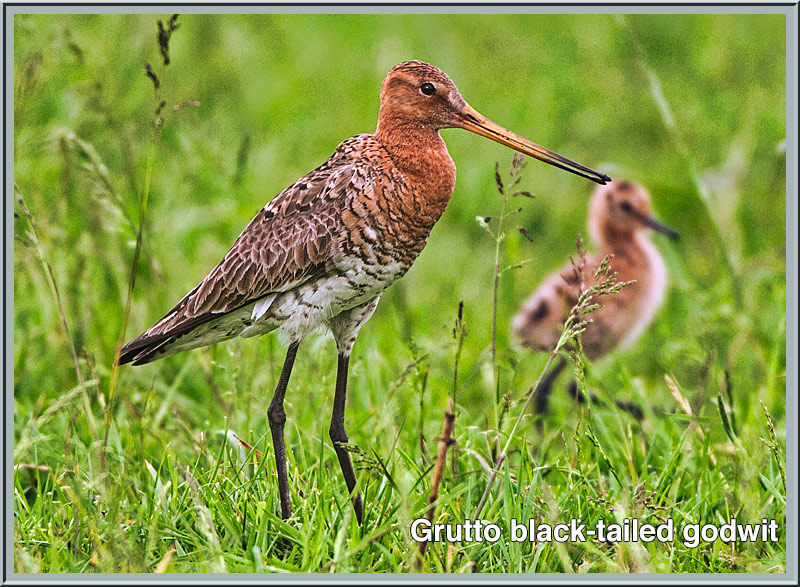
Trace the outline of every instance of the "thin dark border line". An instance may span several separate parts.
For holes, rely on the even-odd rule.
[[[13,499],[4,493],[8,482],[8,465],[13,469],[13,450],[14,438],[12,429],[11,434],[11,441],[7,446],[4,441],[4,462],[2,468],[3,490],[4,498],[3,519],[2,539],[0,541],[3,545],[3,560],[2,579],[4,583],[8,581],[8,570],[13,568],[13,556],[14,548],[12,531],[12,541],[11,545],[6,545],[6,532],[7,514],[9,510],[13,511]],[[6,277],[9,260],[8,252],[6,246],[6,211],[4,207],[3,212],[3,235],[2,244],[4,261],[3,266],[3,336],[4,342],[7,336],[6,318],[8,314],[8,285]],[[3,352],[2,364],[3,374],[3,422],[9,413],[8,394],[5,388],[6,376],[8,372],[7,353]],[[8,85],[9,73],[6,68],[7,61],[6,46],[6,39],[4,35],[3,40],[3,95],[5,96]],[[3,190],[7,184],[8,163],[8,155],[4,153],[3,174]],[[3,130],[3,144],[7,135],[6,118],[6,110],[9,106],[4,102],[2,126]],[[5,3],[3,9],[3,31],[6,31],[7,12]],[[13,210],[13,201],[11,205]]]
[[[541,7],[581,7],[622,8],[639,7],[666,7],[670,6],[681,7],[713,8],[724,7],[751,7],[755,8],[766,7],[795,7],[797,3],[788,2],[752,3],[709,3],[701,4],[688,2],[628,3],[610,3],[606,4],[592,3],[560,3],[556,2],[540,3],[504,3],[492,4],[484,2],[463,2],[451,4],[433,4],[422,2],[391,2],[363,4],[355,3],[329,3],[319,2],[277,3],[255,2],[220,3],[205,3],[175,2],[164,3],[150,2],[131,2],[122,4],[94,3],[53,3],[14,3],[3,3],[4,10],[8,6],[53,7],[71,6],[76,7],[92,7],[96,6],[109,7],[142,6],[190,6],[235,7],[239,6],[290,7],[401,7],[405,6],[412,7],[477,7],[484,6],[488,8]]]

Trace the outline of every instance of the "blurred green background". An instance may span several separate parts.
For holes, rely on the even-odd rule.
[[[725,387],[742,437],[764,435],[758,399],[766,404],[783,435],[785,406],[785,17],[773,15],[182,15],[170,43],[171,64],[163,69],[155,41],[155,15],[15,15],[14,20],[14,180],[37,221],[40,240],[56,279],[84,376],[100,380],[89,396],[100,425],[126,298],[154,108],[153,87],[141,64],[152,62],[161,80],[163,129],[158,140],[141,257],[126,341],[151,325],[217,263],[252,216],[283,188],[324,161],[345,137],[375,130],[380,83],[393,65],[408,59],[427,60],[448,73],[471,105],[493,121],[559,153],[617,178],[639,181],[651,191],[656,216],[682,233],[679,243],[653,236],[667,261],[671,280],[664,307],[635,347],[592,367],[596,385],[667,411],[675,409],[663,375],[674,375],[698,413],[716,414],[712,399]],[[438,434],[446,397],[452,386],[452,329],[460,299],[469,331],[462,357],[462,381],[475,372],[459,395],[459,427],[496,426],[498,406],[484,352],[490,343],[494,244],[474,218],[497,215],[502,201],[495,188],[494,165],[507,170],[513,153],[500,145],[457,129],[442,131],[459,173],[452,201],[410,273],[389,289],[355,345],[348,418],[351,441],[387,453],[395,435],[413,453],[415,434],[396,431],[403,421],[421,421],[429,440]],[[228,423],[243,438],[264,442],[266,408],[283,354],[270,335],[187,353],[141,368],[122,367],[114,418],[116,428],[150,430],[140,440],[119,431],[119,455],[157,461],[167,439],[175,437],[171,450],[191,452],[191,432],[226,428],[226,401],[235,406]],[[519,401],[547,359],[521,350],[511,338],[508,321],[543,276],[565,263],[579,233],[589,240],[585,217],[593,183],[531,160],[519,186],[537,197],[510,201],[523,210],[509,219],[501,251],[503,266],[533,260],[501,277],[498,313],[498,349],[502,392]],[[28,246],[15,246],[15,440],[77,381],[45,272]],[[332,401],[336,351],[327,336],[303,346],[287,400],[289,419],[322,432],[321,413]],[[70,470],[63,452],[69,413],[55,415],[40,439],[17,462],[37,460]],[[424,355],[429,369],[423,407],[412,385],[384,394],[411,361]],[[572,410],[571,400],[559,392],[553,398],[552,431]],[[67,442],[93,445],[82,416]],[[718,420],[708,425],[714,443],[727,441]],[[14,229],[23,240],[27,224],[21,212]],[[525,226],[535,242],[525,241],[516,226]],[[173,105],[189,100],[200,104],[176,110]],[[215,401],[209,380],[224,400]]]

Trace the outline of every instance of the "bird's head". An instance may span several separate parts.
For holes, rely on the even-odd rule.
[[[601,184],[611,181],[609,177],[559,155],[513,133],[484,117],[468,104],[448,75],[438,68],[425,62],[416,60],[404,62],[392,68],[381,86],[381,102],[377,134],[386,133],[389,128],[401,128],[408,125],[420,127],[424,126],[437,130],[448,128],[462,128],[495,141],[527,155]]]
[[[601,186],[596,189],[590,204],[589,227],[594,239],[599,242],[604,242],[615,236],[630,237],[637,232],[652,229],[664,234],[674,240],[679,238],[678,232],[653,218],[650,196],[647,190],[643,186],[627,181],[613,181],[607,185]]]

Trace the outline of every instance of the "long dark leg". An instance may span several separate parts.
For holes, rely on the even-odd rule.
[[[635,419],[638,421],[642,421],[644,418],[644,412],[641,406],[632,401],[614,400],[618,408],[628,413]]]
[[[584,395],[580,392],[579,387],[578,381],[575,379],[571,379],[567,385],[567,389],[568,395],[580,404],[585,404],[585,399]],[[599,401],[599,399],[594,396],[592,398],[593,402]]]
[[[619,400],[614,400],[618,408],[628,413],[638,421],[644,420],[644,413],[642,408],[634,402],[631,402]],[[577,380],[572,379],[568,385],[568,392],[571,397],[581,404],[585,403],[585,396],[579,391]],[[591,398],[592,402],[601,405],[604,403],[597,395],[592,393]]]
[[[552,390],[553,384],[555,380],[565,367],[567,362],[563,356],[559,356],[555,363],[545,375],[541,382],[534,399],[534,412],[537,414],[542,414],[546,412],[549,401],[549,396]]]
[[[344,445],[349,441],[345,428],[344,417],[349,359],[349,355],[339,354],[336,387],[331,423],[329,433],[341,467],[348,489],[352,496],[352,502],[359,526],[362,522],[362,502],[361,497],[358,493],[352,494],[357,482],[349,453]]]
[[[283,405],[286,390],[300,341],[289,344],[283,368],[272,400],[268,409],[268,419],[273,441],[278,477],[280,498],[281,502],[282,519],[287,520],[291,515],[291,503],[288,483],[286,450],[284,436],[284,428],[286,417]]]

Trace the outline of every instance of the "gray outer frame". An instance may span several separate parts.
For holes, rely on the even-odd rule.
[[[4,46],[5,117],[4,357],[4,533],[3,582],[79,585],[89,582],[136,584],[143,582],[191,585],[199,582],[261,584],[268,582],[351,583],[408,583],[435,580],[444,583],[495,582],[530,584],[532,581],[615,584],[623,582],[658,584],[677,580],[712,584],[798,584],[798,500],[797,457],[798,363],[787,359],[798,356],[798,169],[787,162],[798,160],[797,79],[798,61],[798,5],[647,5],[563,6],[428,5],[428,6],[160,5],[157,11],[147,6],[4,6]],[[787,470],[786,574],[643,574],[566,575],[566,574],[282,574],[276,576],[249,574],[19,574],[13,569],[13,17],[17,14],[167,14],[188,11],[196,14],[783,14],[786,18],[786,262],[788,296],[787,296],[787,357],[786,409],[787,409],[786,468]]]

